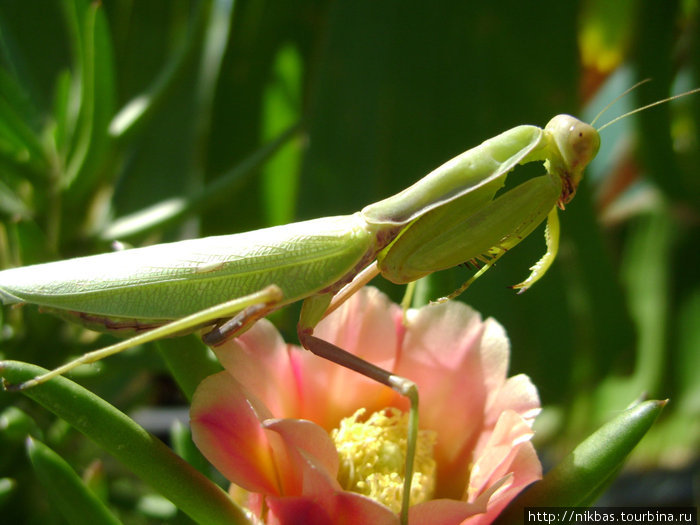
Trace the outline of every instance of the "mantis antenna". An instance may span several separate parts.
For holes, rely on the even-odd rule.
[[[639,82],[628,88],[612,100],[602,109],[598,113],[595,117],[590,123],[591,126],[594,126],[595,122],[613,105],[632,91],[638,87],[652,80],[648,78]]]
[[[680,94],[665,98],[635,109],[617,117],[598,128],[597,128],[598,133],[612,124],[617,122],[622,119],[650,108],[688,95],[700,92],[700,88],[696,88]],[[595,117],[591,123],[592,126],[598,118],[615,102],[627,94],[631,91],[644,83],[648,82],[651,79],[645,79],[628,89],[616,98],[610,103]]]

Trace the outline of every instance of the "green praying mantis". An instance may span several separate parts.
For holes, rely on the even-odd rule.
[[[415,383],[377,367],[313,335],[315,325],[378,274],[397,284],[410,283],[426,275],[469,262],[479,270],[448,298],[458,295],[545,220],[546,254],[532,266],[530,276],[513,288],[524,292],[544,275],[556,257],[559,234],[558,211],[573,199],[585,168],[597,153],[600,145],[599,129],[568,115],[557,115],[544,128],[528,125],[515,127],[455,157],[403,191],[351,215],[322,218],[243,233],[177,242],[0,271],[0,298],[4,304],[36,304],[46,311],[95,329],[134,337],[88,354],[43,375],[17,385],[4,385],[7,390],[20,390],[40,384],[81,364],[91,363],[135,345],[160,338],[201,330],[206,344],[217,345],[244,332],[259,319],[292,302],[303,301],[298,327],[299,340],[305,349],[396,389],[411,400],[402,520],[406,523],[418,421],[418,393]],[[547,172],[499,195],[508,174],[519,164],[542,161]],[[650,104],[635,112],[700,90],[695,90]]]

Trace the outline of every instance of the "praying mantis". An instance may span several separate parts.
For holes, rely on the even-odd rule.
[[[402,522],[406,522],[418,421],[418,390],[414,383],[365,361],[313,335],[315,325],[378,274],[397,284],[408,284],[428,274],[466,263],[479,269],[450,299],[461,292],[545,221],[546,254],[532,266],[530,276],[513,287],[522,293],[543,277],[556,257],[559,237],[558,213],[573,199],[586,167],[597,154],[600,144],[599,129],[568,115],[557,115],[543,129],[529,124],[515,127],[453,158],[398,194],[368,206],[351,215],[322,218],[243,233],[177,242],[0,271],[0,298],[4,304],[35,304],[45,310],[90,328],[134,337],[91,353],[25,383],[4,386],[10,391],[34,387],[79,365],[93,362],[138,344],[165,337],[201,330],[206,344],[217,345],[244,332],[259,319],[292,302],[303,301],[297,332],[304,348],[397,390],[411,401]],[[546,174],[529,179],[507,192],[499,193],[509,173],[520,164],[543,161]],[[640,111],[672,99],[700,91],[696,89],[634,110]]]

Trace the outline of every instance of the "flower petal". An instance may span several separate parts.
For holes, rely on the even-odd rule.
[[[482,361],[483,373],[485,380],[484,385],[488,392],[494,391],[501,387],[506,379],[509,364],[510,350],[510,342],[502,325],[492,318],[488,318],[484,322],[485,327],[480,346]]]
[[[421,398],[421,426],[438,432],[435,454],[438,465],[438,494],[459,499],[466,483],[469,466],[473,460],[472,450],[484,428],[485,408],[490,389],[499,387],[504,383],[508,364],[509,344],[502,327],[491,319],[483,323],[479,313],[462,303],[452,301],[447,303],[424,307],[415,312],[410,320],[404,342],[404,347],[397,373],[417,382]]]
[[[354,525],[358,524],[389,525],[398,525],[399,521],[397,516],[386,507],[366,497],[350,492],[338,492],[330,497],[319,500],[308,498],[267,498],[268,504],[274,519],[269,521],[283,525],[303,524],[308,525]]]
[[[538,461],[530,440],[533,433],[528,423],[513,410],[506,410],[501,415],[488,441],[482,449],[477,452],[478,456],[471,471],[467,501],[478,501],[482,494],[501,479],[507,476],[513,476],[512,481],[505,486],[494,495],[488,497],[502,501],[505,492],[512,493],[511,498],[525,486],[533,481],[541,478],[541,466]],[[489,501],[489,513],[491,513],[493,501]]]
[[[409,525],[419,525],[427,523],[431,525],[458,525],[468,518],[486,512],[486,507],[475,503],[469,503],[457,500],[449,499],[438,499],[419,504],[410,508],[409,515]]]
[[[285,489],[284,495],[304,495],[327,496],[334,491],[342,490],[336,479],[339,466],[339,459],[335,446],[327,432],[311,421],[286,419],[265,420],[264,425],[268,430],[279,434],[286,448],[290,463],[290,472],[282,477],[288,477],[294,474],[299,475],[299,485],[297,489]]]
[[[214,349],[217,357],[226,370],[247,390],[263,402],[276,417],[299,417],[299,395],[297,379],[295,373],[296,367],[293,354],[297,352],[298,348],[286,344],[277,330],[268,320],[262,319],[238,338],[230,340]]]
[[[374,288],[364,288],[353,296],[337,310],[316,327],[314,335],[338,346],[351,353],[387,370],[394,370],[398,350],[398,339],[393,317],[401,310],[383,294]],[[371,412],[387,407],[394,396],[392,390],[357,373],[305,352],[300,358],[300,373],[303,407],[298,417],[312,420],[327,430],[335,428],[342,418],[350,416],[359,407],[365,407]]]
[[[335,447],[327,433],[317,425],[308,421],[286,419],[266,421],[265,426],[271,431],[277,432],[286,446],[285,453],[289,458],[289,466],[292,472],[286,472],[287,478],[297,473],[300,483],[298,489],[292,493],[290,489],[284,494],[298,497],[268,497],[266,501],[271,513],[271,521],[283,524],[310,523],[314,524],[359,523],[380,523],[397,525],[396,516],[386,507],[361,495],[343,491],[336,479],[339,461]]]
[[[513,410],[516,412],[532,426],[534,419],[541,411],[541,407],[538,393],[536,388],[532,383],[529,377],[523,374],[520,374],[515,376],[508,378],[502,387],[492,392],[487,403],[485,425],[492,428],[496,423],[497,419],[504,410]]]
[[[193,441],[205,456],[226,478],[249,491],[271,494],[279,494],[280,488],[267,434],[260,422],[260,418],[267,419],[270,415],[263,406],[258,403],[226,372],[221,372],[205,379],[198,387],[193,397],[190,415]]]
[[[511,464],[512,472],[491,486],[487,492],[480,494],[476,503],[484,502],[488,508],[487,512],[472,517],[465,520],[461,525],[490,525],[509,503],[526,487],[535,481],[542,479],[541,466],[531,442],[526,442],[520,446]]]

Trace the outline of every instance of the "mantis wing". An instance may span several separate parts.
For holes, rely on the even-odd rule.
[[[367,252],[372,252],[374,238],[367,230],[363,220],[356,214],[313,220],[237,234],[190,240],[18,268],[0,272],[0,297],[5,304],[28,302],[51,308],[124,318],[168,320],[178,318],[231,299],[254,293],[273,283],[282,288],[285,304],[306,297],[334,284],[364,259]]]

